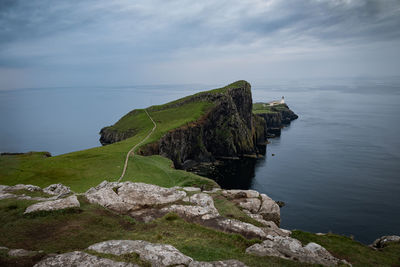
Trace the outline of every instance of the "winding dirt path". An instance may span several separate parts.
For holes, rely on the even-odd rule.
[[[150,115],[148,113],[146,109],[145,110],[145,111],[147,115],[150,119],[153,122],[154,126],[147,136],[141,141],[129,150],[126,156],[125,162],[122,174],[121,175],[117,182],[120,182],[123,178],[126,172],[127,167],[129,158],[130,155],[134,156],[135,154],[134,152],[136,148],[146,141],[152,134],[155,130],[157,127],[157,125]]]

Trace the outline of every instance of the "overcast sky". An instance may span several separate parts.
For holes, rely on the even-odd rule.
[[[186,0],[77,0],[63,1],[41,0],[0,0],[0,90],[25,87],[78,86],[191,83],[220,84],[244,78],[253,83],[262,83],[274,79],[284,79],[338,77],[385,76],[400,75],[400,0],[229,0],[225,1],[207,0],[198,1]]]

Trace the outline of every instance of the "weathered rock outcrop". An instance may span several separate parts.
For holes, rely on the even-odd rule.
[[[85,266],[108,267],[139,267],[138,265],[129,263],[123,262],[114,261],[109,259],[103,258],[79,251],[74,251],[46,258],[33,266],[36,267],[49,267],[72,266]]]
[[[246,266],[241,261],[233,260],[210,262],[201,262],[195,261],[190,257],[186,256],[177,249],[171,245],[163,244],[155,244],[141,240],[110,240],[91,245],[88,249],[99,253],[116,255],[119,256],[126,254],[135,253],[139,255],[141,260],[150,263],[153,267],[174,266],[208,266],[206,267],[233,266],[242,267]]]
[[[41,202],[34,204],[30,206],[25,210],[24,214],[26,214],[39,211],[49,211],[65,209],[70,208],[79,208],[80,204],[76,196],[72,194],[72,196],[65,198],[54,200]]]
[[[259,219],[261,218],[256,216],[260,215],[262,219],[266,221],[273,221],[276,225],[280,226],[280,209],[276,202],[264,194],[260,194],[256,191],[252,190],[225,190],[221,193],[233,202],[245,210],[253,214]]]
[[[64,197],[69,194],[72,193],[69,188],[61,184],[54,184],[42,190],[40,187],[33,185],[18,184],[13,186],[0,185],[0,200],[2,199],[17,198],[15,199],[26,200],[45,201],[54,200]],[[18,191],[23,190],[29,192],[40,192],[44,193],[44,197],[34,197],[24,194],[25,193],[19,194]]]
[[[301,242],[296,239],[290,237],[272,236],[268,236],[268,239],[264,241],[260,244],[256,244],[251,246],[246,249],[246,253],[259,256],[271,256],[294,260],[307,263],[320,264],[328,266],[334,266],[338,264],[340,260],[332,256],[326,249],[319,245],[315,243],[310,243],[305,246],[302,246]]]
[[[377,248],[382,248],[386,246],[391,243],[393,243],[400,242],[400,236],[392,235],[390,236],[383,236],[375,240],[371,245],[372,247]]]
[[[298,118],[298,115],[297,115],[291,110],[289,108],[286,104],[280,104],[279,106],[273,107],[270,108],[270,112],[264,113],[258,113],[257,116],[262,118],[265,120],[266,124],[267,133],[267,137],[280,136],[283,126],[288,124],[292,121]]]

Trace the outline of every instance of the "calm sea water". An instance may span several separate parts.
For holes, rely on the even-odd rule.
[[[353,236],[361,242],[369,243],[379,236],[389,234],[400,235],[400,81],[374,80],[363,81],[338,80],[318,82],[297,82],[277,83],[266,86],[259,85],[253,86],[253,97],[255,101],[266,101],[284,96],[289,106],[299,115],[299,119],[284,129],[280,138],[272,139],[267,147],[265,158],[260,160],[246,160],[220,171],[219,182],[226,187],[252,188],[267,194],[276,200],[283,200],[287,205],[281,209],[282,227],[290,229],[300,229],[313,232],[333,232]],[[148,86],[101,88],[64,88],[30,89],[0,92],[0,151],[17,152],[46,150],[55,155],[100,145],[98,133],[103,126],[112,124],[131,109],[144,107],[154,104],[160,104],[211,86],[189,85],[171,86]]]

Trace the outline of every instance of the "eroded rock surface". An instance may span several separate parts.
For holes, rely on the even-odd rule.
[[[319,245],[315,243],[310,243],[303,247],[299,240],[290,237],[272,236],[269,235],[266,240],[259,244],[253,245],[246,249],[246,253],[259,256],[271,256],[303,262],[316,264],[320,264],[328,266],[333,266],[338,264],[340,260],[332,256],[326,249]]]
[[[223,261],[219,261],[207,262],[202,262],[194,261],[189,264],[189,267],[247,267],[245,264],[237,260],[227,260]]]
[[[386,246],[390,243],[400,242],[400,236],[392,235],[390,236],[383,236],[375,240],[371,245],[373,247],[378,248],[382,248]]]
[[[10,249],[8,252],[8,256],[17,257],[25,257],[34,255],[40,253],[36,251],[31,251],[23,249]]]
[[[139,267],[138,265],[130,263],[114,261],[109,259],[99,257],[82,252],[78,251],[74,251],[76,252],[71,252],[58,255],[46,258],[33,266],[36,267],[46,267],[53,266],[51,267],[72,266],[80,266],[111,267]]]
[[[75,195],[65,198],[56,200],[40,202],[32,205],[28,207],[27,208],[24,213],[25,214],[26,214],[38,211],[48,211],[65,209],[70,208],[80,207],[80,203]]]
[[[186,193],[183,191],[158,186],[149,184],[141,183],[124,182],[120,183],[111,182],[111,183],[104,181],[97,187],[89,189],[85,194],[89,202],[99,204],[103,206],[119,212],[126,212],[138,210],[138,209],[156,206],[163,205],[175,202],[185,197]]]
[[[72,193],[71,188],[64,185],[59,183],[60,184],[53,184],[43,189],[43,192],[46,193],[50,195],[61,196],[66,195]]]
[[[255,215],[261,215],[264,221],[273,221],[276,225],[280,226],[280,209],[277,203],[265,194],[260,194],[256,191],[252,190],[223,190],[222,195],[226,197],[236,204],[242,209],[251,213]]]
[[[149,242],[140,240],[109,240],[111,241],[106,241],[92,245],[87,249],[106,254],[121,255],[126,254],[135,253],[139,254],[140,258],[145,261],[150,262],[154,266],[161,266],[180,265],[178,264],[187,265],[194,260],[193,259],[183,254],[173,246],[164,244],[153,244]]]

